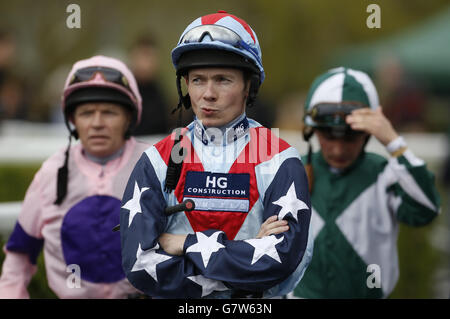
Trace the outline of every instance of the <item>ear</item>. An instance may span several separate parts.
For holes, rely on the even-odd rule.
[[[68,122],[75,126],[75,119],[74,112],[71,112],[70,116],[69,114],[68,117]]]
[[[247,96],[246,101],[247,107],[252,107],[254,104],[258,93],[259,87],[259,75],[253,74],[252,74],[248,80],[245,82],[247,82],[251,83],[247,86],[249,86],[247,93]]]
[[[133,112],[128,110],[127,110],[126,114],[127,120],[127,124],[130,125],[132,121],[133,117]],[[137,116],[137,110],[136,112],[136,118]]]
[[[125,114],[126,118],[125,125],[125,131],[129,130],[133,120],[133,114],[130,110],[126,110]]]
[[[69,128],[69,130],[72,136],[77,140],[79,137],[78,133],[76,129],[75,121],[74,112],[73,112],[69,115],[67,124],[66,124]],[[72,129],[70,128],[69,124],[72,124],[74,128]]]
[[[251,80],[250,78],[246,80],[245,83],[244,89],[245,93],[245,98],[249,98],[248,97],[250,90],[251,84]]]
[[[242,73],[244,85],[243,92],[244,90],[244,101],[248,101],[247,100],[249,97],[251,85],[251,76],[244,71],[242,71]]]
[[[187,73],[184,75],[183,74],[183,78],[185,83],[186,90],[189,91],[189,77]],[[181,87],[180,88],[181,90]]]

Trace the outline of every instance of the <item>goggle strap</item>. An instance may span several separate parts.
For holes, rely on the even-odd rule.
[[[256,49],[253,48],[244,41],[240,39],[239,44],[241,46],[246,50],[252,54],[257,61],[260,61],[259,55],[258,54],[256,50]]]

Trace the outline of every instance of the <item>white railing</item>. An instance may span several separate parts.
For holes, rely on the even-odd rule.
[[[0,163],[38,163],[43,161],[60,148],[67,146],[68,138],[68,133],[64,124],[53,124],[33,123],[17,121],[0,122]],[[417,156],[428,162],[441,162],[449,151],[449,143],[444,133],[404,133],[403,135],[409,146]],[[290,131],[280,130],[279,135],[298,150],[303,156],[307,151],[307,143],[304,142],[300,131]],[[369,142],[366,149],[370,151],[384,155],[388,155],[383,146],[372,137]],[[160,140],[164,136],[160,135],[138,137],[139,139],[152,144]],[[314,136],[312,140],[315,151],[318,149],[318,144]]]
[[[5,203],[0,203],[0,237],[2,237],[5,241],[9,235],[12,231],[16,222],[19,213],[21,208],[22,202],[7,202]]]

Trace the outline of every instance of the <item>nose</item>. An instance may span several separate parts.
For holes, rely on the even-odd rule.
[[[204,90],[203,98],[208,101],[213,101],[217,100],[217,91],[216,89],[213,81],[208,81],[205,87],[205,92]]]
[[[331,151],[334,156],[340,157],[344,155],[348,152],[347,147],[347,143],[339,138],[332,143]]]
[[[98,111],[97,110],[94,114],[92,121],[92,126],[95,127],[102,127],[104,125],[103,120],[102,113]]]

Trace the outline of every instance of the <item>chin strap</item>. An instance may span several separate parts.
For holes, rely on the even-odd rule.
[[[176,80],[176,86],[179,99],[177,106],[172,110],[172,114],[176,112],[179,108],[181,110],[184,104],[184,106],[187,110],[188,109],[191,107],[191,103],[190,98],[188,93],[185,95],[184,96],[182,91],[181,84],[181,75],[177,75]]]

